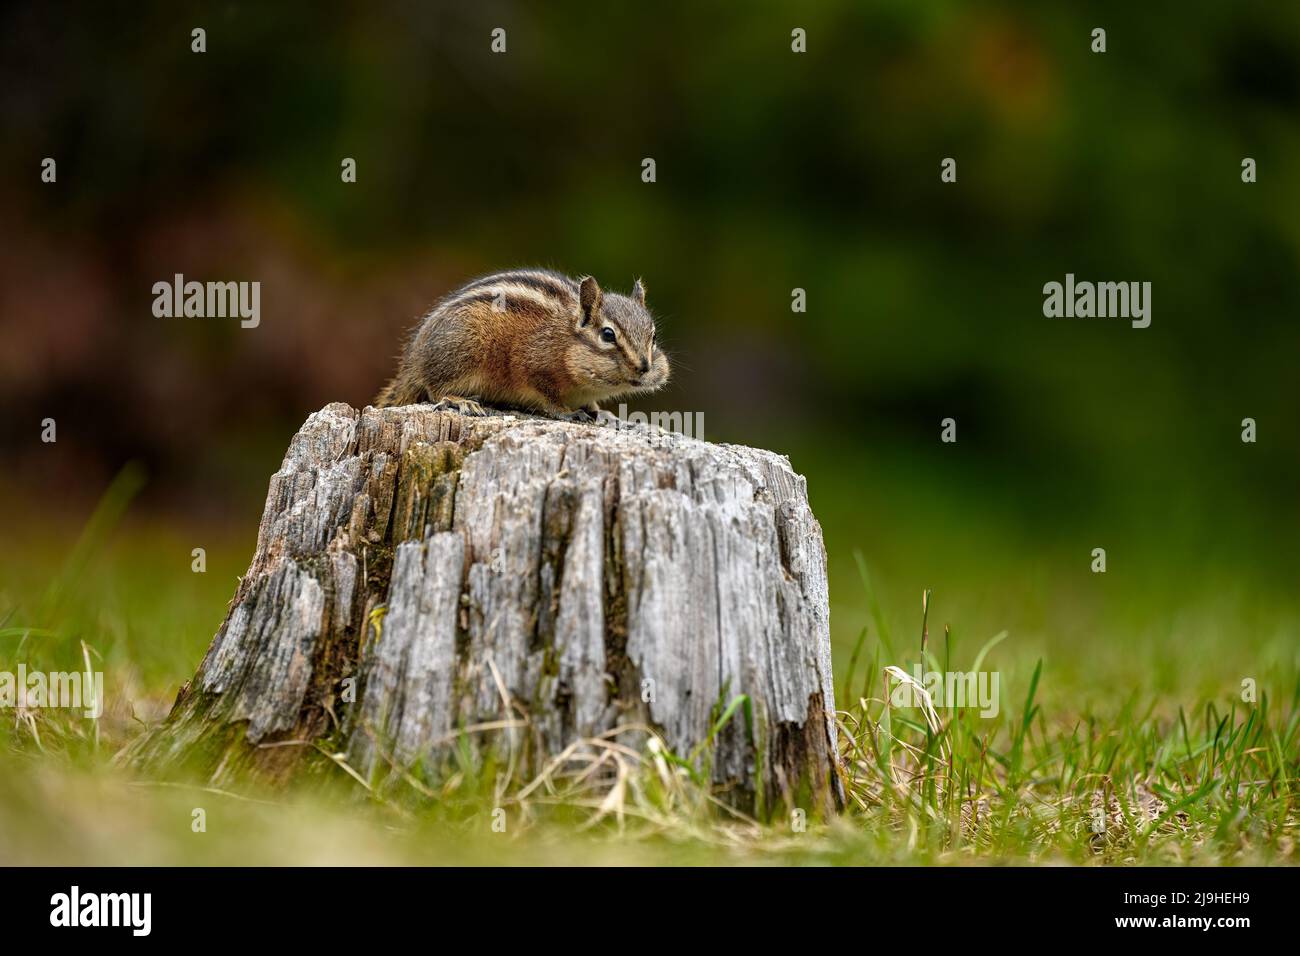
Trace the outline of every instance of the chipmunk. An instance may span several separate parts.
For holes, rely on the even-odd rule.
[[[475,279],[439,301],[422,319],[405,347],[396,375],[374,400],[378,407],[429,401],[470,414],[485,414],[480,402],[567,417],[579,412],[600,416],[599,402],[656,390],[669,381],[669,358],[657,347],[655,321],[645,305],[645,286],[637,278],[630,296],[603,292],[594,278],[573,279],[550,270],[510,270]]]

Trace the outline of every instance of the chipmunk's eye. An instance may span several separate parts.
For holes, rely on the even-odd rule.
[[[611,327],[606,326],[601,329],[601,337],[604,342],[613,343],[616,338],[615,330]]]

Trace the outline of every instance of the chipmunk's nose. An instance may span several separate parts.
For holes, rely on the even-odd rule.
[[[650,362],[648,358],[642,358],[640,365],[639,371],[642,373],[647,373],[650,369]]]

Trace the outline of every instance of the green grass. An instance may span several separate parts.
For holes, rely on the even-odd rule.
[[[852,495],[815,499],[831,548],[832,615],[848,806],[837,820],[757,823],[725,810],[667,754],[621,754],[591,778],[559,768],[545,781],[517,781],[501,794],[494,768],[467,764],[433,790],[418,781],[373,795],[335,764],[284,791],[251,780],[216,790],[199,781],[139,779],[114,760],[147,723],[159,720],[207,647],[252,548],[252,531],[241,533],[131,512],[134,477],[125,474],[86,524],[33,522],[11,530],[0,553],[0,668],[79,669],[86,653],[105,671],[107,710],[97,722],[60,711],[0,712],[0,863],[962,863],[1015,861],[1095,863],[1294,863],[1300,762],[1300,670],[1297,666],[1296,598],[1247,576],[1153,552],[1142,557],[1164,573],[1115,572],[1092,576],[1065,535],[1029,550],[998,521],[953,523],[937,495],[894,514],[871,514],[872,535],[856,527]],[[999,713],[891,706],[885,667],[911,669],[923,656],[928,669],[997,671]],[[191,548],[207,549],[207,573],[191,572]],[[1258,686],[1256,701],[1241,700],[1246,676]],[[492,830],[496,807],[504,809],[505,833]],[[192,829],[195,809],[204,810],[206,832]],[[936,588],[922,614],[921,587]]]

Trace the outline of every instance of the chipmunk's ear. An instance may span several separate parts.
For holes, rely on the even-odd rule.
[[[587,276],[580,283],[580,297],[581,315],[578,327],[583,327],[588,324],[599,309],[602,301],[602,292],[596,280],[592,276]]]
[[[637,277],[632,290],[632,298],[644,307],[646,303],[646,293],[645,288],[641,279]]]

